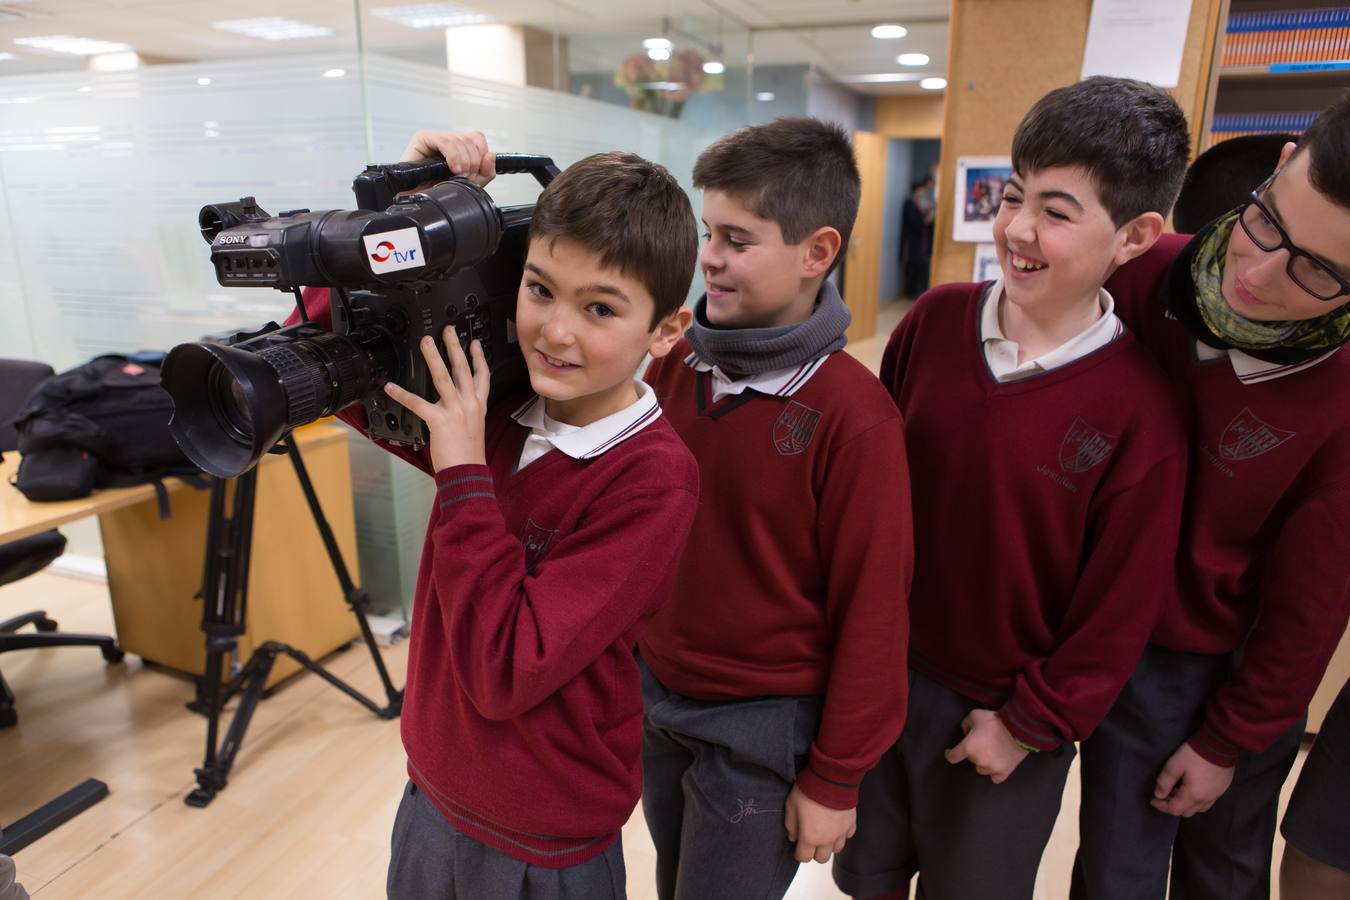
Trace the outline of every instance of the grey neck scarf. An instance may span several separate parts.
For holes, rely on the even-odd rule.
[[[709,324],[706,315],[706,295],[696,303],[694,321],[686,336],[698,357],[734,377],[761,374],[802,364],[843,348],[847,341],[845,333],[851,321],[851,315],[834,285],[825,281],[820,289],[812,315],[805,321],[787,326],[760,328],[720,328]]]

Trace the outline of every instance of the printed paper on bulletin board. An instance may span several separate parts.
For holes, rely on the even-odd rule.
[[[1005,156],[991,157],[958,157],[954,193],[953,241],[988,243],[993,241],[993,222],[1001,202],[1003,186],[1012,173],[1011,158]]]
[[[1177,87],[1191,9],[1191,0],[1093,0],[1081,77],[1100,75],[1134,78],[1162,87]]]
[[[998,279],[1002,275],[996,247],[993,243],[985,244],[981,243],[976,246],[972,277],[972,282],[981,283]]]

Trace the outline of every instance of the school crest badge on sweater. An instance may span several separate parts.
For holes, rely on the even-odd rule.
[[[1219,452],[1224,459],[1232,461],[1248,460],[1263,455],[1296,436],[1295,432],[1277,428],[1259,418],[1248,408],[1244,408],[1229,424],[1219,440]]]
[[[790,400],[774,423],[772,436],[775,448],[782,456],[791,456],[801,454],[809,446],[822,414],[796,401]]]
[[[1086,423],[1080,416],[1075,418],[1059,447],[1059,463],[1062,470],[1067,473],[1078,474],[1089,471],[1107,458],[1116,446],[1118,437],[1108,435]]]
[[[547,529],[537,524],[531,519],[527,519],[521,533],[520,538],[525,551],[526,569],[527,573],[533,575],[539,563],[552,543],[557,534],[557,529]]]

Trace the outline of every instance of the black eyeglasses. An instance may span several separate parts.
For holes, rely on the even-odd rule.
[[[1287,233],[1259,197],[1269,188],[1278,172],[1252,192],[1240,211],[1239,220],[1245,232],[1257,247],[1270,253],[1284,248],[1290,253],[1286,269],[1291,280],[1306,292],[1323,301],[1330,301],[1350,293],[1350,282],[1340,276],[1314,257],[1292,243]]]

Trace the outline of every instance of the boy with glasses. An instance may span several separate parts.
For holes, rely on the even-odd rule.
[[[1163,897],[1171,852],[1171,897],[1268,897],[1278,793],[1297,753],[1308,703],[1346,626],[1350,598],[1350,353],[1341,349],[1350,338],[1350,98],[1346,95],[1282,152],[1276,172],[1241,205],[1192,237],[1166,236],[1150,252],[1118,270],[1108,285],[1128,326],[1159,356],[1187,410],[1193,447],[1177,579],[1144,658],[1107,719],[1084,745],[1080,849],[1074,872],[1073,898]]]

